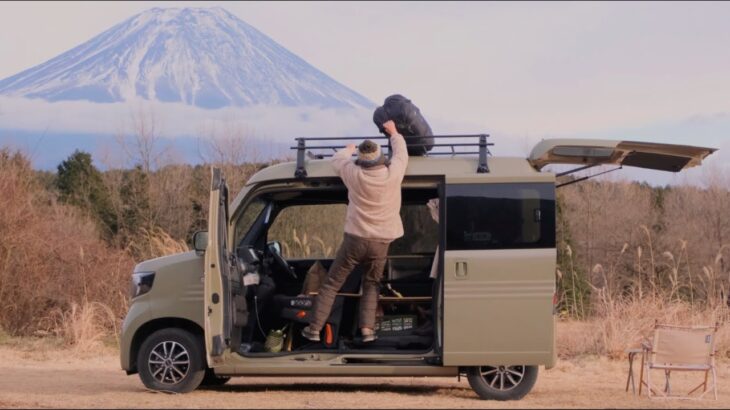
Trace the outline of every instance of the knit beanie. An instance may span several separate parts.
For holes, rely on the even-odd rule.
[[[367,168],[386,164],[386,159],[381,150],[380,145],[370,140],[364,140],[358,147],[358,154],[357,165]]]

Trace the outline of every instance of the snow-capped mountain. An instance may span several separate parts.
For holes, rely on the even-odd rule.
[[[74,48],[42,64],[0,81],[0,94],[44,99],[49,101],[84,100],[95,102],[121,102],[138,97],[164,102],[179,102],[204,108],[261,105],[297,106],[306,105],[328,108],[349,107],[374,107],[372,102],[318,70],[259,31],[222,8],[155,8],[134,16]]]

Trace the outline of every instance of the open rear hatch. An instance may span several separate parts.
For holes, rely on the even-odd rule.
[[[690,167],[700,165],[703,160],[717,149],[682,145],[610,140],[572,139],[548,139],[540,142],[534,147],[528,159],[532,166],[539,170],[550,164],[579,164],[587,166],[610,164],[630,166],[665,171],[677,172]]]

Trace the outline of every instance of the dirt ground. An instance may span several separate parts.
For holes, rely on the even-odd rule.
[[[119,366],[118,357],[112,349],[91,353],[81,354],[61,349],[35,349],[24,347],[0,345],[0,408],[242,408],[553,408],[730,408],[730,371],[727,360],[719,364],[719,401],[651,400],[644,396],[638,397],[624,391],[628,366],[626,362],[595,358],[560,361],[557,367],[547,371],[541,368],[536,386],[523,400],[515,402],[480,401],[463,378],[460,383],[454,378],[320,378],[247,377],[235,378],[225,386],[178,395],[147,391],[136,376],[126,376]]]

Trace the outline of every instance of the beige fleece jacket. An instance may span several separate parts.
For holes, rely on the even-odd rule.
[[[401,184],[407,167],[408,157],[405,140],[400,134],[394,134],[390,139],[393,151],[390,166],[378,166],[371,168],[363,168],[355,164],[351,157],[356,150],[346,148],[339,151],[332,157],[332,163],[335,170],[341,178],[348,189],[348,203],[344,232],[364,238],[391,241],[403,236],[403,225],[400,217],[401,199]]]

